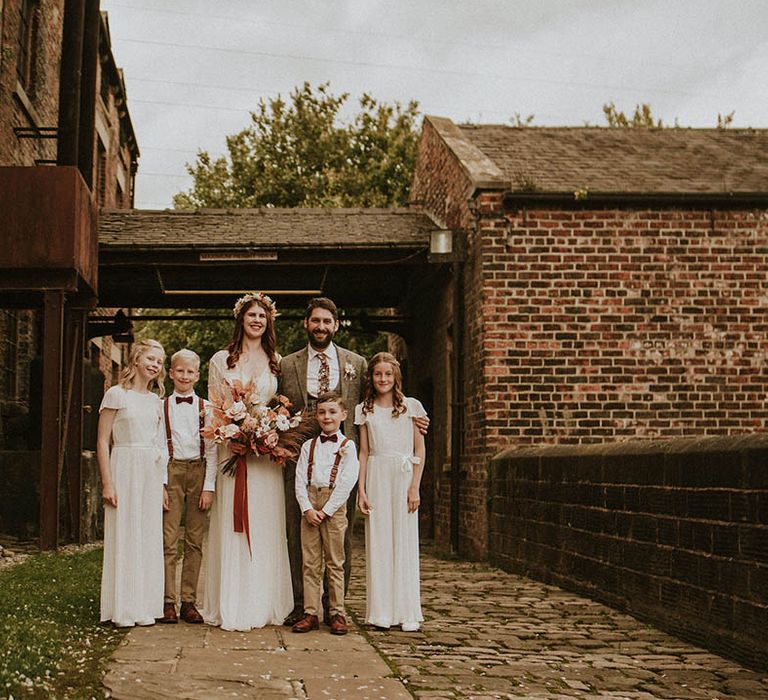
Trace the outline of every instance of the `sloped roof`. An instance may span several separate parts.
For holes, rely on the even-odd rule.
[[[768,193],[768,129],[608,128],[588,127],[579,128],[519,127],[499,125],[457,125],[445,118],[427,117],[462,163],[476,187],[497,187],[513,191],[570,192],[586,187],[592,192],[621,193]]]
[[[429,234],[436,226],[426,214],[408,209],[352,209],[330,208],[321,209],[299,208],[294,209],[263,208],[251,209],[178,211],[122,210],[101,210],[99,226],[99,243],[109,249],[124,247],[248,247],[378,247],[418,247],[428,244]]]

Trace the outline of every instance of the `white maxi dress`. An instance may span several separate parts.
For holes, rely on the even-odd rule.
[[[139,392],[116,385],[105,393],[99,410],[116,409],[112,430],[112,445],[109,468],[117,496],[118,507],[104,506],[104,547],[100,607],[102,621],[112,620],[118,626],[150,625],[163,615],[164,574],[162,508],[164,465],[162,460],[161,437],[161,400],[156,394]]]
[[[251,545],[250,551],[245,533],[234,532],[233,518],[235,477],[217,472],[215,501],[212,506],[205,566],[203,617],[206,623],[228,630],[244,631],[273,624],[281,624],[293,607],[293,599],[287,543],[285,518],[284,479],[281,467],[265,456],[249,455],[247,461],[248,514]],[[236,379],[245,384],[250,380],[237,368],[226,368],[227,351],[219,351],[210,359],[209,386],[222,386],[225,379],[232,381]],[[277,380],[267,367],[255,380],[258,395],[265,403],[276,394]],[[219,446],[218,455],[220,464],[233,455],[226,446]]]
[[[372,509],[366,520],[366,623],[385,627],[423,621],[420,598],[418,512],[408,513],[407,494],[413,476],[413,466],[419,459],[414,455],[413,418],[427,415],[418,399],[406,397],[406,412],[397,417],[392,416],[392,409],[374,406],[371,413],[364,414],[360,403],[355,410],[355,423],[367,427],[369,454],[367,464],[365,490]]]

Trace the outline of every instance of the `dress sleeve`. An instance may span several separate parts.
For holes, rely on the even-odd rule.
[[[104,395],[98,412],[100,412],[105,409],[113,409],[118,410],[124,408],[126,405],[126,391],[121,385],[115,385],[110,387]]]
[[[223,396],[223,373],[221,363],[222,357],[226,357],[226,352],[219,351],[213,355],[209,363],[208,384],[208,400],[219,406],[222,402]]]
[[[407,412],[407,416],[411,418],[422,417],[427,416],[427,413],[423,406],[419,400],[411,397],[406,397]]]
[[[355,405],[354,418],[354,425],[362,425],[366,423],[368,416],[363,413],[363,403]]]

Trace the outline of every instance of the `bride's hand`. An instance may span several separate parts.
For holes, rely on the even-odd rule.
[[[231,442],[229,446],[232,452],[238,455],[245,455],[247,451],[247,447],[241,443],[235,442]]]
[[[364,515],[369,515],[372,506],[370,502],[369,502],[365,493],[359,490],[358,495],[358,506],[361,511]]]

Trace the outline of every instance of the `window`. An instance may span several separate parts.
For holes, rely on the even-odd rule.
[[[109,106],[110,88],[107,76],[107,68],[106,63],[102,62],[100,66],[100,95],[108,113],[109,111]]]
[[[100,139],[97,138],[97,160],[96,164],[97,172],[96,184],[97,190],[97,201],[100,208],[106,206],[107,184],[107,157],[106,150]]]
[[[31,96],[34,92],[36,79],[37,49],[39,26],[39,11],[38,0],[21,0],[20,7],[20,15],[18,39],[17,66],[17,77],[18,81],[25,91]]]

